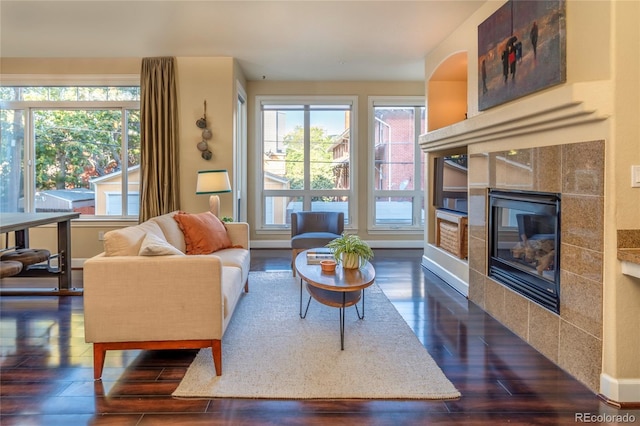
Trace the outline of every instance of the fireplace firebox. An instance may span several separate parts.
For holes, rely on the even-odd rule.
[[[518,191],[489,190],[489,276],[540,305],[558,314],[560,306],[560,252],[560,194]]]

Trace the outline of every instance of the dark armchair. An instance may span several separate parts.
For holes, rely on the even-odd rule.
[[[332,240],[340,236],[344,229],[344,213],[340,212],[321,212],[304,211],[291,213],[291,233],[292,265],[293,275],[296,275],[294,263],[297,255],[301,252],[311,248],[322,247]]]

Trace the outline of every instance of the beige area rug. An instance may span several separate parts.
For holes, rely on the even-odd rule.
[[[293,399],[455,399],[461,394],[446,377],[392,304],[376,284],[367,289],[365,295],[365,319],[359,320],[354,307],[346,308],[345,349],[340,350],[339,309],[325,306],[312,299],[306,319],[299,318],[300,281],[287,272],[256,272],[249,275],[250,292],[242,296],[223,339],[223,375],[216,377],[210,349],[200,351],[172,396],[181,397]],[[308,296],[305,288],[303,295],[305,304]]]

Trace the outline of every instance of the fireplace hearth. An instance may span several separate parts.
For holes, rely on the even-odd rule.
[[[559,260],[560,238],[560,194],[520,191],[489,190],[489,276],[540,305],[559,314],[560,270]]]

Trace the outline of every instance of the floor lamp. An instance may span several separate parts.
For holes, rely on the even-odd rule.
[[[231,192],[231,188],[228,175],[227,170],[207,170],[203,171],[198,171],[196,194],[214,194]],[[220,201],[218,195],[211,195],[209,201],[210,211],[219,218],[220,211]]]

